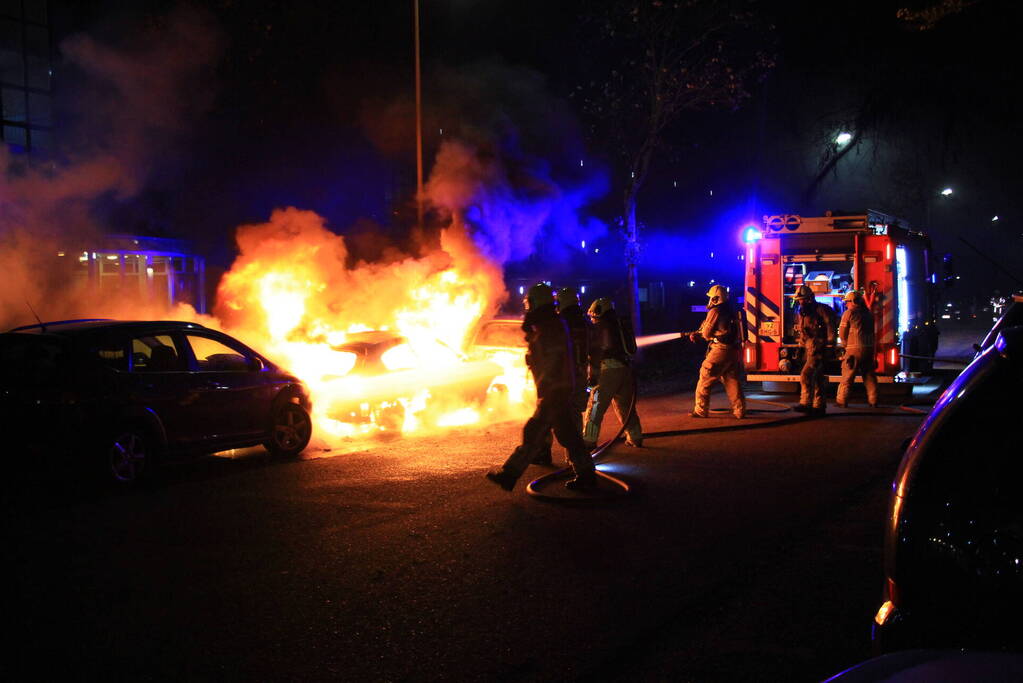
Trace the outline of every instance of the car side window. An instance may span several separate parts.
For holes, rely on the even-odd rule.
[[[181,371],[186,369],[184,359],[177,349],[173,339],[170,335],[142,335],[131,339],[132,356],[131,370],[135,372],[160,372]]]
[[[68,371],[67,364],[67,353],[63,344],[50,340],[36,338],[18,339],[12,335],[10,339],[4,339],[0,344],[0,367],[4,369],[3,385],[26,387],[53,387],[65,379]]]
[[[89,346],[88,351],[103,366],[119,371],[128,371],[128,359],[123,338],[119,339],[115,338],[101,338]]]
[[[232,348],[220,341],[208,337],[190,334],[185,336],[188,343],[191,347],[200,372],[249,372],[252,368],[249,357],[239,349]]]

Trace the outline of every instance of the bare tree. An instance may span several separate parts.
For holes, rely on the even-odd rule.
[[[748,0],[608,0],[592,10],[587,23],[588,55],[587,70],[599,69],[604,75],[578,87],[575,93],[590,118],[592,135],[606,145],[610,144],[616,154],[618,181],[622,191],[623,211],[620,224],[625,238],[630,310],[634,328],[639,331],[638,267],[640,247],[636,205],[655,158],[670,145],[673,129],[684,112],[711,108],[734,109],[750,96],[749,85],[773,67],[773,57],[768,48],[774,28],[756,17]]]

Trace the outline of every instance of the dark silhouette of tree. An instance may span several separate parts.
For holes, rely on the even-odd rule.
[[[614,153],[615,184],[622,192],[622,214],[620,223],[625,239],[631,317],[636,330],[640,330],[637,269],[640,247],[636,205],[655,158],[670,148],[674,130],[685,112],[710,109],[734,109],[750,97],[750,86],[774,65],[770,47],[773,28],[752,11],[753,3],[747,0],[608,0],[594,4],[584,23],[584,54],[586,72],[601,74],[578,87],[574,93],[588,118],[592,137]]]

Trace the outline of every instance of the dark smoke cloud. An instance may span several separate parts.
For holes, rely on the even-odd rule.
[[[608,226],[587,213],[588,207],[606,193],[609,186],[606,170],[587,159],[577,120],[565,101],[550,94],[544,78],[534,70],[491,61],[457,69],[436,68],[428,71],[424,110],[427,151],[436,150],[426,189],[427,201],[447,221],[457,218],[465,222],[482,252],[502,265],[529,258],[542,238],[547,258],[555,260],[583,240],[592,240],[606,233]],[[391,101],[367,101],[362,117],[368,134],[385,153],[412,159],[414,107],[407,97]]]
[[[11,155],[6,148],[0,148],[0,269],[7,274],[9,284],[0,290],[0,328],[34,320],[25,302],[32,302],[44,319],[106,315],[135,303],[120,296],[118,301],[104,301],[74,273],[78,255],[71,250],[92,247],[109,228],[103,209],[137,196],[160,166],[175,153],[175,146],[209,102],[211,92],[207,71],[219,53],[219,39],[206,14],[190,8],[180,8],[166,15],[148,20],[147,25],[118,32],[133,37],[127,43],[105,44],[87,35],[72,36],[60,46],[67,61],[66,78],[79,83],[67,108],[74,116],[62,131],[67,134],[59,156],[47,163]]]

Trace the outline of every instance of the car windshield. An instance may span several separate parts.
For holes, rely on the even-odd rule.
[[[514,347],[521,347],[525,346],[524,334],[521,328],[521,323],[517,321],[508,321],[506,322],[493,322],[485,324],[478,333],[475,344],[479,346]]]

